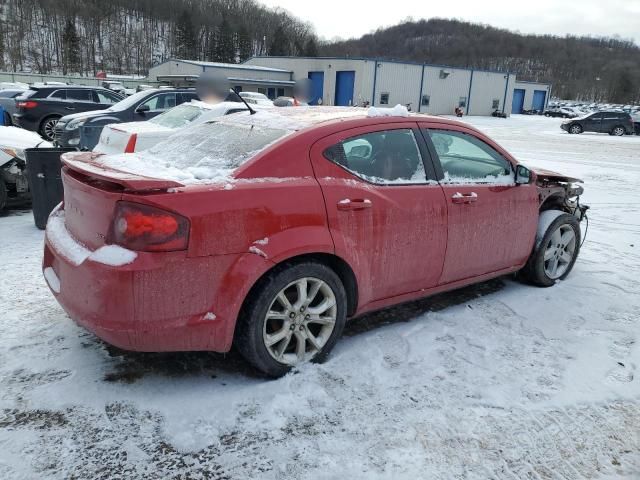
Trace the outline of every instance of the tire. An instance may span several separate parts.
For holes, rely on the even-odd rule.
[[[6,112],[4,112],[4,125],[7,126],[12,126],[13,124],[11,116]]]
[[[61,117],[59,116],[49,116],[42,120],[38,129],[38,134],[46,140],[53,141],[55,136],[54,132],[55,126]]]
[[[546,117],[550,117],[550,114],[549,113],[545,113],[544,116]]]
[[[557,281],[565,279],[571,271],[579,254],[581,234],[579,222],[574,216],[557,210],[541,212],[535,247],[525,266],[521,271],[522,276],[532,284],[543,287],[553,286]],[[547,224],[548,226],[545,231],[541,231]]]
[[[581,134],[583,131],[582,127],[578,124],[573,124],[569,126],[568,132],[571,134]]]
[[[626,133],[626,131],[624,127],[620,126],[616,126],[611,130],[610,134],[614,136],[624,136]]]
[[[239,316],[235,339],[235,345],[246,360],[258,369],[271,377],[281,377],[295,366],[307,361],[320,362],[324,361],[342,333],[346,319],[347,297],[343,284],[335,272],[324,264],[313,262],[286,263],[269,273],[252,289]],[[301,301],[300,292],[308,292]],[[306,290],[297,287],[306,284]]]
[[[0,212],[5,208],[7,201],[8,195],[5,182],[1,179],[0,180]]]

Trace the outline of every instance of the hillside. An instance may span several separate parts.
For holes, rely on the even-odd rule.
[[[281,10],[267,8],[253,0],[0,0],[0,70],[91,75],[102,69],[111,73],[145,74],[151,66],[171,57],[228,62],[239,62],[253,55],[269,54],[282,55],[316,54],[316,36],[310,25]]]
[[[361,38],[322,45],[320,51],[323,55],[373,57],[488,69],[508,70],[517,74],[520,79],[553,83],[554,95],[565,98],[626,103],[640,103],[640,48],[632,42],[618,39],[585,37],[524,35],[493,27],[454,20],[432,19],[406,22],[389,28],[378,30]]]

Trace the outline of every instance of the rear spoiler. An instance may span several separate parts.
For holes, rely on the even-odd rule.
[[[156,190],[180,187],[185,186],[177,181],[161,179],[134,174],[103,166],[96,159],[103,155],[98,153],[90,152],[69,152],[63,154],[61,157],[62,164],[72,170],[99,180],[105,181],[123,186],[125,189],[138,191],[151,190]]]

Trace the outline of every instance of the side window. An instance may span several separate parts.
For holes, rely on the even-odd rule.
[[[383,185],[427,183],[424,166],[412,129],[398,129],[370,133],[352,137],[332,146],[325,150],[324,155],[327,159],[339,165],[359,177],[369,182]]]
[[[389,93],[384,92],[386,93],[381,93],[380,98],[380,103],[381,105],[385,105],[389,104]]]
[[[444,173],[444,182],[453,183],[502,183],[509,184],[513,183],[514,179],[510,162],[489,145],[472,135],[460,132],[447,130],[430,130],[428,132],[434,146]]]
[[[426,106],[428,107],[430,103],[430,96],[425,94],[426,95],[422,95],[421,104],[422,106]]]
[[[192,100],[198,100],[198,97],[197,93],[193,92],[182,92],[181,95],[183,104],[184,103],[189,102]]]
[[[459,99],[458,106],[462,108],[465,108],[467,103],[467,97],[460,97]]]
[[[66,90],[57,90],[55,91],[49,95],[49,98],[62,99],[66,99]]]
[[[116,96],[106,92],[102,91],[95,91],[95,92],[97,96],[98,103],[105,104],[113,104],[117,103],[122,100]]]
[[[499,105],[500,101],[499,99],[493,99],[492,102],[492,109],[499,109]]]
[[[94,103],[93,96],[93,91],[88,89],[82,89],[84,90],[77,89],[79,90],[67,90],[66,96],[67,100],[70,100],[80,102],[89,102]]]
[[[158,111],[163,111],[167,109],[172,108],[176,106],[176,93],[167,93],[165,94],[159,94],[154,96],[145,102],[142,103],[142,105],[148,105],[151,112]]]

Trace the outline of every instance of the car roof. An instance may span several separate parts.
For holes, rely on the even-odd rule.
[[[286,130],[299,131],[316,126],[347,122],[354,123],[349,127],[365,126],[369,124],[373,124],[423,120],[443,124],[464,126],[473,130],[477,129],[460,122],[445,118],[413,113],[408,116],[369,116],[370,109],[358,107],[312,106],[301,106],[299,107],[278,107],[260,110],[255,115],[239,116],[230,116],[220,120],[220,122],[260,126],[267,128],[280,128]]]

